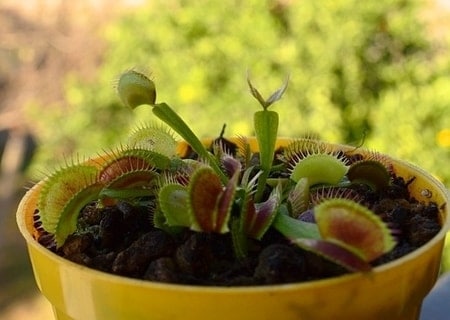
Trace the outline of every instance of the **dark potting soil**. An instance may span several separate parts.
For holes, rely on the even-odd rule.
[[[38,241],[62,257],[83,265],[106,272],[133,278],[170,283],[218,286],[239,286],[276,284],[308,281],[336,276],[347,273],[345,269],[312,253],[303,250],[292,244],[276,231],[271,229],[265,234],[261,241],[250,240],[248,257],[236,260],[230,234],[199,233],[181,228],[177,233],[168,233],[152,226],[147,207],[136,207],[125,201],[113,207],[97,208],[94,204],[87,206],[80,214],[77,232],[68,237],[64,245],[56,250],[50,235],[43,234]],[[372,263],[375,266],[394,260],[420,247],[432,238],[441,229],[438,218],[439,208],[435,203],[423,204],[409,197],[408,183],[399,177],[394,177],[390,186],[380,192],[376,193],[362,186],[356,189],[362,203],[369,207],[385,221],[397,238],[398,242],[395,248]]]

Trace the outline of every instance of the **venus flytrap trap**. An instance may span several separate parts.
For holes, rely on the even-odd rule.
[[[307,251],[349,271],[370,271],[376,260],[395,249],[396,242],[392,234],[401,229],[391,230],[383,220],[385,213],[379,214],[373,200],[383,196],[397,180],[388,158],[374,153],[357,157],[351,152],[311,138],[295,139],[280,148],[276,148],[279,119],[277,112],[268,109],[271,105],[281,99],[287,88],[288,80],[266,100],[246,77],[250,92],[263,108],[254,113],[253,120],[258,150],[254,149],[248,139],[244,137],[228,140],[221,135],[209,146],[205,146],[178,114],[167,103],[157,103],[155,83],[142,73],[132,70],[122,74],[117,83],[117,91],[123,103],[132,109],[145,105],[151,108],[155,116],[168,125],[142,125],[133,131],[125,145],[86,163],[70,165],[57,171],[44,182],[38,205],[39,212],[37,222],[52,237],[57,252],[66,252],[65,243],[86,235],[78,220],[108,220],[102,224],[121,230],[125,224],[137,225],[125,220],[132,214],[116,212],[132,207],[145,214],[144,224],[116,237],[124,237],[125,241],[135,241],[142,235],[135,230],[161,230],[176,243],[188,238],[189,248],[193,248],[209,239],[209,243],[230,243],[232,259],[223,267],[209,266],[212,279],[197,281],[217,284],[218,279],[237,269],[246,270],[257,263],[257,255],[264,251],[264,244],[273,242],[293,248],[307,257]],[[204,268],[203,259],[217,255],[216,260],[230,259],[226,253],[213,253],[202,247],[198,253],[185,253],[185,245],[181,244],[177,250],[167,254],[182,271],[184,262],[177,262],[177,257],[195,257]],[[195,155],[178,154],[176,133],[194,150]],[[122,260],[121,253],[113,252],[112,257],[116,257],[110,270],[123,270],[115,264]],[[104,252],[112,248],[97,247],[100,240],[92,240],[92,251]],[[191,283],[198,273],[185,275],[183,282]],[[258,270],[252,283],[265,283]],[[110,221],[109,212],[115,212],[116,220]],[[88,230],[103,229],[101,224]],[[94,234],[93,239],[102,238]]]
[[[390,178],[390,174],[388,169],[382,162],[375,160],[365,159],[367,160],[361,160],[355,163],[351,166],[347,175],[350,182],[355,183],[361,183],[369,187],[373,190],[380,190],[388,186]]]
[[[172,132],[167,129],[166,127],[154,124],[152,125],[140,126],[131,133],[126,144],[130,147],[135,148],[139,148],[147,150],[155,150],[155,157],[161,157],[158,155],[162,155],[163,157],[172,158],[176,156],[176,152],[177,142]]]
[[[43,186],[39,200],[38,207],[40,211],[40,221],[44,230],[54,235],[55,242],[58,247],[62,245],[68,236],[76,230],[77,220],[81,209],[90,202],[97,199],[102,189],[102,185],[97,180],[97,168],[93,166],[81,164],[74,164],[56,171],[53,175],[48,178]]]

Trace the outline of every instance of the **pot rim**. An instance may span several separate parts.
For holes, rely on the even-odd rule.
[[[245,286],[234,286],[230,287],[220,286],[204,286],[166,283],[143,280],[126,277],[105,272],[84,266],[63,258],[49,250],[37,242],[33,237],[30,231],[32,227],[32,222],[26,222],[26,214],[29,210],[30,205],[35,204],[37,196],[41,183],[40,181],[30,189],[24,196],[19,204],[16,218],[18,227],[28,246],[31,246],[49,259],[59,263],[65,264],[70,268],[78,269],[81,272],[90,273],[98,279],[112,281],[135,286],[137,285],[150,288],[178,291],[228,293],[237,292],[244,293],[279,290],[298,290],[303,288],[327,286],[331,284],[337,284],[355,280],[357,278],[370,278],[376,273],[380,273],[386,270],[392,269],[421,255],[430,248],[444,240],[446,234],[450,229],[450,193],[439,180],[421,168],[406,161],[400,160],[389,156],[393,163],[403,166],[410,170],[414,171],[418,174],[424,176],[435,189],[434,191],[440,193],[444,199],[444,203],[439,205],[444,205],[444,220],[440,231],[430,240],[420,247],[402,257],[376,267],[367,273],[353,273],[345,274],[340,276],[303,282],[271,285]],[[340,144],[326,143],[347,150],[359,150],[358,148]],[[288,140],[286,137],[279,140]]]

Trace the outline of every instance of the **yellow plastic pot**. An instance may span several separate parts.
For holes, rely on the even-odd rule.
[[[84,267],[61,258],[43,247],[33,239],[33,218],[40,187],[39,183],[27,193],[20,203],[17,214],[18,226],[27,243],[37,285],[43,294],[53,306],[56,319],[99,320],[112,320],[116,319],[135,320],[143,319],[182,320],[257,320],[272,319],[287,320],[384,319],[418,319],[422,301],[433,286],[437,278],[445,235],[450,225],[449,197],[443,185],[421,169],[401,161],[393,160],[395,170],[407,179],[416,177],[409,189],[418,200],[433,201],[444,208],[441,212],[442,229],[434,238],[421,248],[397,260],[375,268],[373,272],[350,274],[326,280],[295,284],[232,288],[191,286],[156,283],[120,277]],[[279,144],[285,144],[287,140],[280,140]],[[181,144],[180,151],[186,147]]]

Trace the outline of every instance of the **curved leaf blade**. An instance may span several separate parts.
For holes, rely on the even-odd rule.
[[[325,240],[317,239],[308,239],[300,238],[292,240],[292,242],[300,247],[305,250],[310,251],[319,255],[345,268],[350,271],[355,272],[366,272],[372,269],[371,265],[366,261],[351,251],[343,247],[338,244]]]

